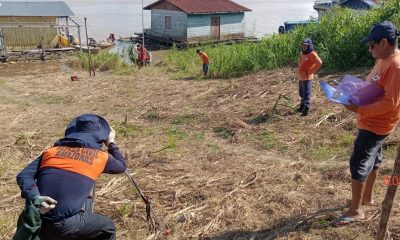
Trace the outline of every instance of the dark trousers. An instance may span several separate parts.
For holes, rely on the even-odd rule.
[[[307,110],[310,109],[311,101],[312,82],[312,80],[299,80],[299,94],[301,98],[301,102],[300,107],[307,109]]]
[[[53,222],[43,219],[41,230],[41,239],[46,240],[116,240],[116,233],[115,226],[112,220],[104,216],[91,212],[92,204],[92,200],[88,199],[84,207],[80,212],[73,216],[59,221],[57,222]]]
[[[203,71],[204,75],[207,75],[208,71],[208,64],[203,64]]]

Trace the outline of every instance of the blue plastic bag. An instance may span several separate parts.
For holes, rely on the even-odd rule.
[[[332,86],[320,80],[321,89],[322,88],[328,100],[338,103],[346,105],[350,105],[350,101],[356,105],[359,106],[367,105],[372,103],[385,93],[384,92],[383,89],[378,86],[374,83],[369,83],[353,76],[349,75],[345,75],[341,82],[339,83],[337,87]]]

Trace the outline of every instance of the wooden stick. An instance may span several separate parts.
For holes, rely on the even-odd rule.
[[[88,56],[89,72],[90,76],[92,76],[92,68],[91,53],[89,44],[88,39],[87,24],[87,19],[88,18],[84,17],[85,29],[86,36],[86,40],[88,51]],[[94,71],[93,72],[94,74]]]
[[[388,222],[393,204],[395,195],[397,190],[397,187],[398,183],[395,184],[391,184],[392,179],[397,178],[399,177],[400,173],[400,144],[397,149],[397,156],[395,161],[394,166],[393,172],[389,182],[389,186],[386,193],[384,200],[382,204],[382,208],[380,221],[377,234],[377,240],[384,240],[386,236]]]

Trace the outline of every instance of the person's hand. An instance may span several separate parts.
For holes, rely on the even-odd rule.
[[[350,101],[350,105],[344,105],[346,108],[347,109],[353,112],[357,112],[358,106],[356,105],[350,100],[349,103]]]
[[[54,209],[57,203],[58,202],[50,197],[46,196],[39,196],[35,198],[42,200],[41,201],[40,206],[39,205],[39,210],[40,214],[45,214],[51,210]]]
[[[115,141],[115,137],[116,133],[114,129],[111,127],[110,126],[110,130],[111,130],[109,135],[107,139],[106,138],[106,143],[105,143],[108,147],[110,143],[114,143]]]

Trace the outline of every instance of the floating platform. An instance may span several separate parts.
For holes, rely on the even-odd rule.
[[[181,41],[173,40],[168,38],[164,38],[156,36],[149,34],[145,34],[145,41],[161,45],[167,46],[171,46],[175,45],[177,49],[183,48],[199,46],[205,45],[220,44],[231,44],[245,42],[258,42],[259,40],[258,38],[254,37],[240,37],[236,38],[218,39],[208,39],[192,41]],[[136,42],[140,43],[142,40],[142,35],[144,34],[138,33],[134,33],[139,36],[132,42]]]

